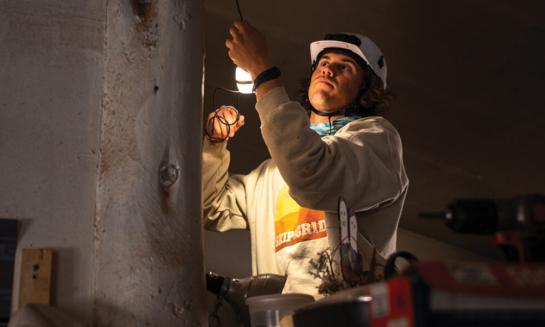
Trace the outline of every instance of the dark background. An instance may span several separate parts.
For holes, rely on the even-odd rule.
[[[401,228],[492,258],[499,258],[499,253],[489,237],[455,234],[440,221],[424,220],[418,217],[419,212],[440,210],[457,198],[507,198],[530,193],[545,193],[545,108],[543,98],[545,80],[545,1],[430,1],[378,1],[249,1],[241,0],[240,4],[245,18],[268,36],[269,48],[275,63],[282,70],[283,80],[293,98],[300,82],[310,71],[309,43],[329,32],[352,31],[368,35],[383,49],[388,65],[388,86],[398,96],[388,118],[398,129],[403,139],[405,164],[410,180],[410,187],[401,223]],[[235,1],[211,0],[206,2],[206,56],[205,113],[212,111],[215,103],[237,104],[232,95],[219,93],[213,101],[211,92],[218,86],[234,89],[234,67],[227,56],[224,44],[231,22],[238,17]],[[232,153],[232,172],[247,173],[269,156],[260,136],[258,118],[254,108],[255,98],[251,95],[238,97],[238,107],[247,117],[247,124],[229,145]],[[208,267],[215,268],[222,262],[235,260],[237,264],[221,268],[228,273],[249,272],[249,243],[247,233],[235,232],[222,235],[207,233],[206,246]]]

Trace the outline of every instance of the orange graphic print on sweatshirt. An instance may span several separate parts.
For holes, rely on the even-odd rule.
[[[300,242],[322,238],[327,236],[325,217],[324,212],[301,207],[292,199],[288,192],[288,188],[286,185],[278,195],[275,213],[275,231],[276,235],[275,248],[276,253],[283,248],[289,246],[296,244]]]

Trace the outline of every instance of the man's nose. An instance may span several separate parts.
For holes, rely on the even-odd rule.
[[[322,76],[333,77],[334,73],[330,66],[323,66],[322,69],[321,74],[322,72]]]

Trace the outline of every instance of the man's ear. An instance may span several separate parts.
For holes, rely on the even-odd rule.
[[[361,84],[359,90],[358,98],[366,92],[369,87],[369,86],[371,83],[371,78],[367,77],[371,75],[368,75],[370,71],[368,70],[363,70],[363,74]]]

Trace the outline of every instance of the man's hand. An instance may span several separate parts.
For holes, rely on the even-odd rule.
[[[222,106],[215,111],[209,114],[207,120],[207,125],[206,127],[209,137],[214,140],[228,140],[231,138],[233,138],[236,133],[245,123],[245,117],[242,115],[238,116],[238,114],[234,107],[228,106]]]
[[[226,40],[225,44],[228,49],[228,54],[233,63],[248,72],[254,80],[260,73],[273,66],[269,56],[264,35],[245,21],[236,20],[229,30],[231,38]]]

